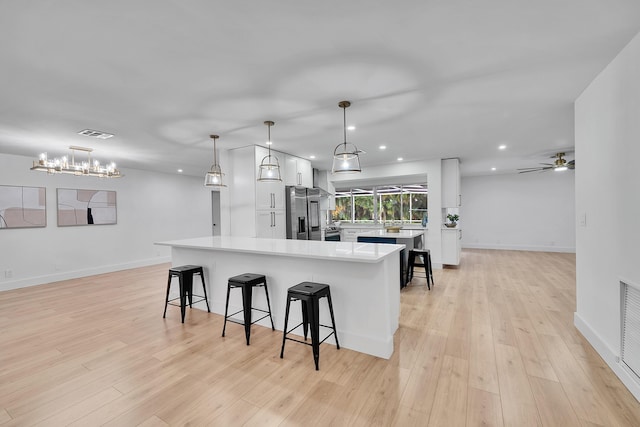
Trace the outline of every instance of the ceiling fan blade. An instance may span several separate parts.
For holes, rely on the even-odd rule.
[[[572,160],[567,163],[567,167],[570,169],[575,169],[575,160]]]
[[[540,163],[541,165],[550,166],[554,166],[554,164],[546,163]]]
[[[533,172],[540,172],[543,170],[541,169],[537,168],[535,169],[523,170],[519,170],[518,174]]]

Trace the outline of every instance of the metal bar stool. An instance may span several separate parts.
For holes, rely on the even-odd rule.
[[[246,344],[250,345],[250,339],[251,325],[269,316],[273,330],[275,330],[270,307],[270,303],[267,285],[266,276],[258,274],[249,273],[245,273],[240,275],[229,278],[226,301],[224,324],[222,334],[223,338],[225,335],[227,320],[235,323],[244,325],[246,340]],[[243,308],[235,313],[228,314],[230,291],[234,288],[241,288],[242,292]],[[254,287],[264,287],[266,296],[268,310],[261,309],[252,307],[252,291]],[[252,321],[252,310],[267,313],[258,319]],[[231,317],[241,312],[245,314],[242,322]]]
[[[303,282],[288,289],[283,337],[280,358],[283,358],[286,339],[312,346],[315,365],[316,370],[319,370],[319,347],[329,336],[333,335],[335,340],[337,349],[340,349],[336,331],[335,322],[329,285],[311,282]],[[302,305],[302,322],[290,330],[287,330],[290,306],[290,302],[300,300]],[[327,297],[332,326],[323,325],[319,323],[319,298]],[[305,342],[289,337],[286,335],[302,325]],[[333,330],[320,342],[319,335],[319,329],[321,326]],[[311,344],[306,342],[309,328],[311,332]]]
[[[169,271],[166,295],[165,306],[163,316],[165,318],[168,305],[181,306],[181,321],[184,323],[186,308],[186,301],[188,297],[189,305],[190,309],[193,303],[204,301],[206,302],[207,312],[210,312],[207,295],[206,287],[204,278],[203,269],[201,266],[189,265],[183,265],[185,266],[172,267]],[[193,294],[193,275],[198,275],[200,276],[204,292],[204,296]],[[169,298],[171,283],[173,277],[179,277],[179,296],[170,300]],[[180,304],[176,304],[171,302],[180,298]],[[193,302],[193,296],[202,298]]]
[[[424,276],[427,280],[427,286],[430,291],[430,283],[434,285],[435,284],[433,279],[431,258],[430,255],[430,250],[426,249],[414,249],[409,251],[409,255],[407,277],[407,283],[411,281],[413,277],[414,273],[414,267],[424,267],[425,271],[425,276]],[[422,258],[422,263],[415,263],[416,256]]]

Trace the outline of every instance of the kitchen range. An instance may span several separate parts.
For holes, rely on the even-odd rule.
[[[325,229],[325,241],[340,241],[340,231],[339,227],[334,224],[330,225],[328,225]]]

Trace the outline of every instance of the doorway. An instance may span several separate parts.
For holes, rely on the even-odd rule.
[[[221,236],[220,218],[221,220],[220,205],[220,191],[211,191],[212,211],[212,236]]]

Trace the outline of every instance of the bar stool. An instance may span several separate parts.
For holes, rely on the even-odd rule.
[[[427,280],[427,286],[430,291],[430,283],[434,285],[435,284],[433,279],[431,258],[430,255],[430,250],[426,249],[414,249],[409,251],[409,255],[407,277],[407,282],[410,282],[412,280],[414,273],[414,267],[424,267],[425,271],[425,276],[424,276]],[[422,263],[416,263],[415,261],[416,257],[422,257]]]
[[[303,282],[288,289],[283,337],[280,358],[283,358],[286,339],[312,346],[315,365],[316,370],[319,370],[319,347],[329,336],[333,335],[335,340],[337,349],[340,349],[337,336],[331,297],[329,285],[311,282]],[[290,306],[290,302],[300,300],[302,305],[302,322],[290,330],[287,330]],[[323,325],[319,323],[319,299],[325,297],[327,298],[332,324],[332,326]],[[305,342],[292,338],[286,335],[302,325]],[[319,339],[319,326],[331,329],[333,330],[321,341]],[[309,327],[311,331],[311,344],[306,342]]]
[[[258,274],[246,273],[240,275],[232,277],[228,279],[228,285],[225,310],[225,316],[222,337],[226,336],[225,335],[227,320],[235,323],[244,325],[246,340],[246,344],[250,345],[250,339],[251,325],[269,316],[273,331],[275,329],[271,313],[269,296],[267,286],[266,276]],[[243,305],[243,309],[229,315],[228,311],[230,291],[234,288],[241,288],[242,292]],[[252,307],[252,292],[254,287],[264,287],[266,296],[268,310],[261,309]],[[252,322],[252,310],[262,312],[267,314]],[[244,319],[242,322],[234,319],[231,317],[241,312],[244,312]]]
[[[172,267],[169,271],[166,295],[165,306],[163,316],[165,319],[168,304],[182,307],[181,308],[181,321],[184,323],[186,307],[186,301],[188,297],[189,305],[191,309],[193,302],[193,295],[202,299],[194,301],[197,302],[205,301],[207,306],[207,312],[210,312],[207,296],[205,281],[202,267],[193,265],[183,265],[185,266]],[[200,276],[204,292],[204,296],[193,294],[193,275],[198,275]],[[172,279],[174,277],[179,277],[179,297],[169,300],[169,296]],[[180,299],[180,304],[170,303],[176,299]]]

